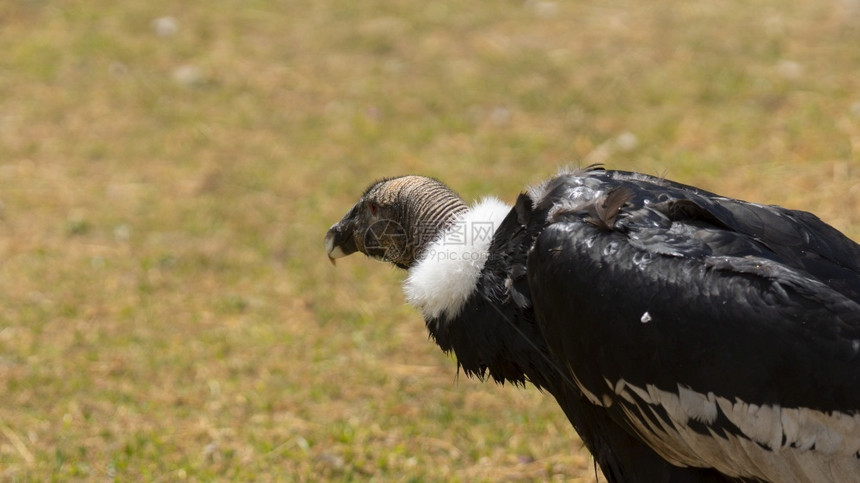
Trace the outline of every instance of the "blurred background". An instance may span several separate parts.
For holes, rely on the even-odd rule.
[[[519,191],[567,166],[603,162],[608,168],[645,171],[735,197],[812,211],[856,240],[860,235],[860,6],[858,0],[736,1],[574,1],[430,2],[325,0],[148,2],[19,0],[0,2],[0,408],[0,478],[7,480],[353,480],[403,481],[596,480],[592,461],[552,398],[535,390],[484,384],[457,375],[456,363],[428,340],[420,315],[405,305],[399,288],[403,273],[356,255],[330,267],[322,246],[324,231],[347,211],[371,180],[411,172],[441,178],[468,200],[491,194],[512,203]]]

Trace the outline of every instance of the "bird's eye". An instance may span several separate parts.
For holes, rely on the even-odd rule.
[[[375,216],[377,215],[379,209],[379,205],[375,202],[370,201],[372,202],[368,202],[367,206],[372,215]]]

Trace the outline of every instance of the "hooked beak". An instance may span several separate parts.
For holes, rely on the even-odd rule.
[[[333,225],[326,233],[324,242],[327,255],[332,264],[335,265],[335,259],[347,256],[357,251],[353,235],[353,229],[354,223],[348,214],[345,218]]]

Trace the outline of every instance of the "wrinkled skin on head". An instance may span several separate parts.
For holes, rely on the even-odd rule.
[[[328,230],[325,239],[326,251],[331,260],[359,252],[371,257],[392,263],[401,268],[408,269],[417,260],[424,245],[432,240],[453,218],[466,209],[465,203],[452,191],[439,181],[421,176],[404,176],[385,180],[372,184],[348,213]]]

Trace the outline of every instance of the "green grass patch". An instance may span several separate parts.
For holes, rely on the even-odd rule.
[[[403,273],[358,257],[330,266],[321,246],[325,229],[342,216],[369,182],[383,176],[415,172],[439,177],[470,199],[492,194],[512,202],[520,190],[571,164],[601,161],[614,168],[655,173],[732,196],[811,210],[856,239],[860,236],[860,101],[855,68],[860,60],[857,14],[840,2],[634,3],[505,2],[492,4],[318,1],[288,2],[69,2],[42,0],[0,5],[0,287],[0,475],[4,480],[235,481],[403,481],[594,480],[593,464],[560,410],[547,394],[458,378],[455,362],[429,342],[419,314],[404,305],[399,286]]]

